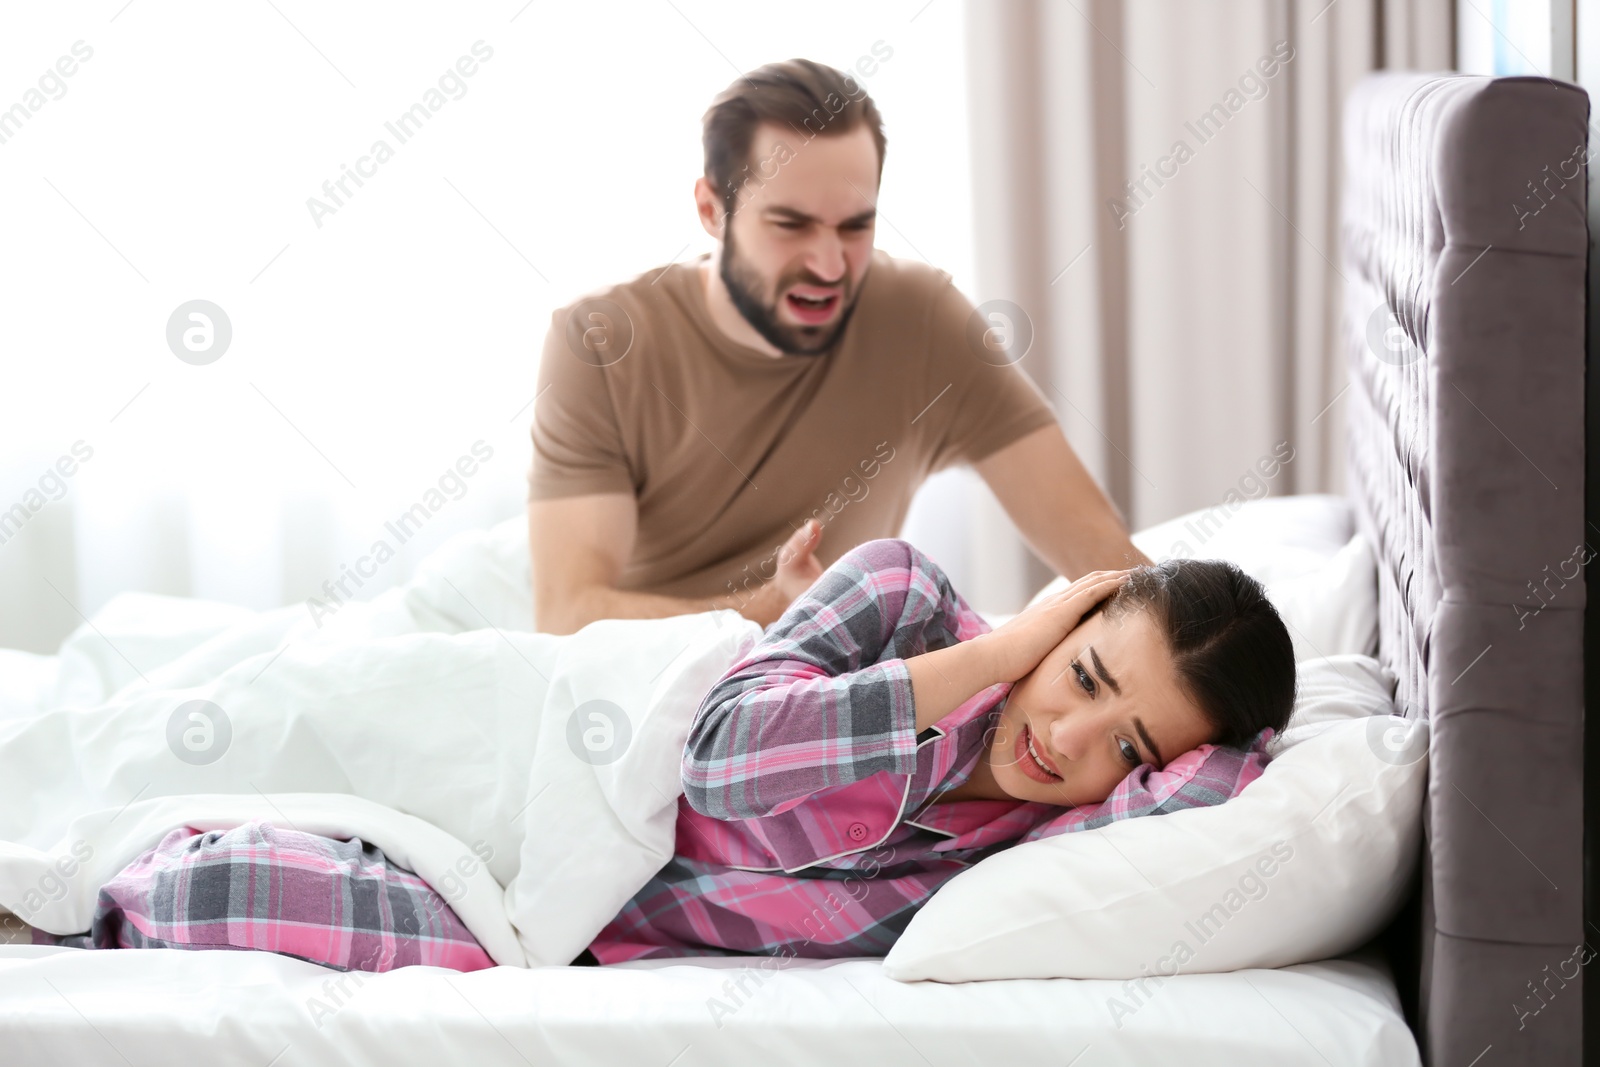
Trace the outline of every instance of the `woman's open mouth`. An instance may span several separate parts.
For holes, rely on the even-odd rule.
[[[785,297],[785,301],[791,312],[797,319],[807,324],[823,324],[833,317],[839,298],[837,293],[822,295],[807,295],[791,290]]]
[[[1034,749],[1031,729],[1025,724],[1014,747],[1014,764],[1028,777],[1043,784],[1052,784],[1063,781],[1062,777],[1052,771]]]

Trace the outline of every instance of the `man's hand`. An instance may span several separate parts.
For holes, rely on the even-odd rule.
[[[764,582],[752,596],[737,608],[743,616],[765,627],[776,621],[796,598],[813,584],[824,569],[814,554],[822,536],[822,527],[815,519],[809,519],[780,547],[776,560],[776,570],[772,578]]]
[[[983,650],[992,682],[1015,682],[1036,668],[1082,620],[1090,609],[1116,592],[1128,575],[1128,570],[1093,571],[1074,581],[1068,588],[1045,599],[1016,616],[997,629],[974,639],[972,645]]]
[[[774,575],[747,595],[739,594],[689,598],[615,589],[616,583],[632,551],[637,527],[637,504],[632,494],[594,495],[529,501],[530,552],[536,631],[568,635],[597,618],[655,618],[729,608],[765,627],[778,619],[794,599],[819,577],[824,569],[814,555],[822,535],[821,524],[809,519],[779,548]]]

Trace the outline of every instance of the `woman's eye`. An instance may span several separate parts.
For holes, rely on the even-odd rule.
[[[1086,693],[1092,696],[1096,693],[1096,684],[1093,679],[1078,662],[1074,661],[1072,666],[1078,678],[1080,685]]]
[[[1125,739],[1119,739],[1119,743],[1123,755],[1129,764],[1136,766],[1140,763],[1137,748],[1132,743]]]

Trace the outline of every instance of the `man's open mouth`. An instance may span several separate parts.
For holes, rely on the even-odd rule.
[[[833,315],[839,299],[838,293],[824,296],[810,296],[790,291],[785,298],[788,306],[793,314],[804,323],[820,323],[828,321]]]

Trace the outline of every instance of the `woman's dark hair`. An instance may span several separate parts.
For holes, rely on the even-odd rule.
[[[1259,582],[1231,563],[1219,560],[1175,559],[1131,570],[1128,582],[1113,596],[1096,607],[1110,619],[1135,611],[1148,611],[1172,653],[1179,682],[1213,726],[1213,744],[1243,748],[1266,726],[1281,734],[1294,706],[1297,673],[1290,633]]]

